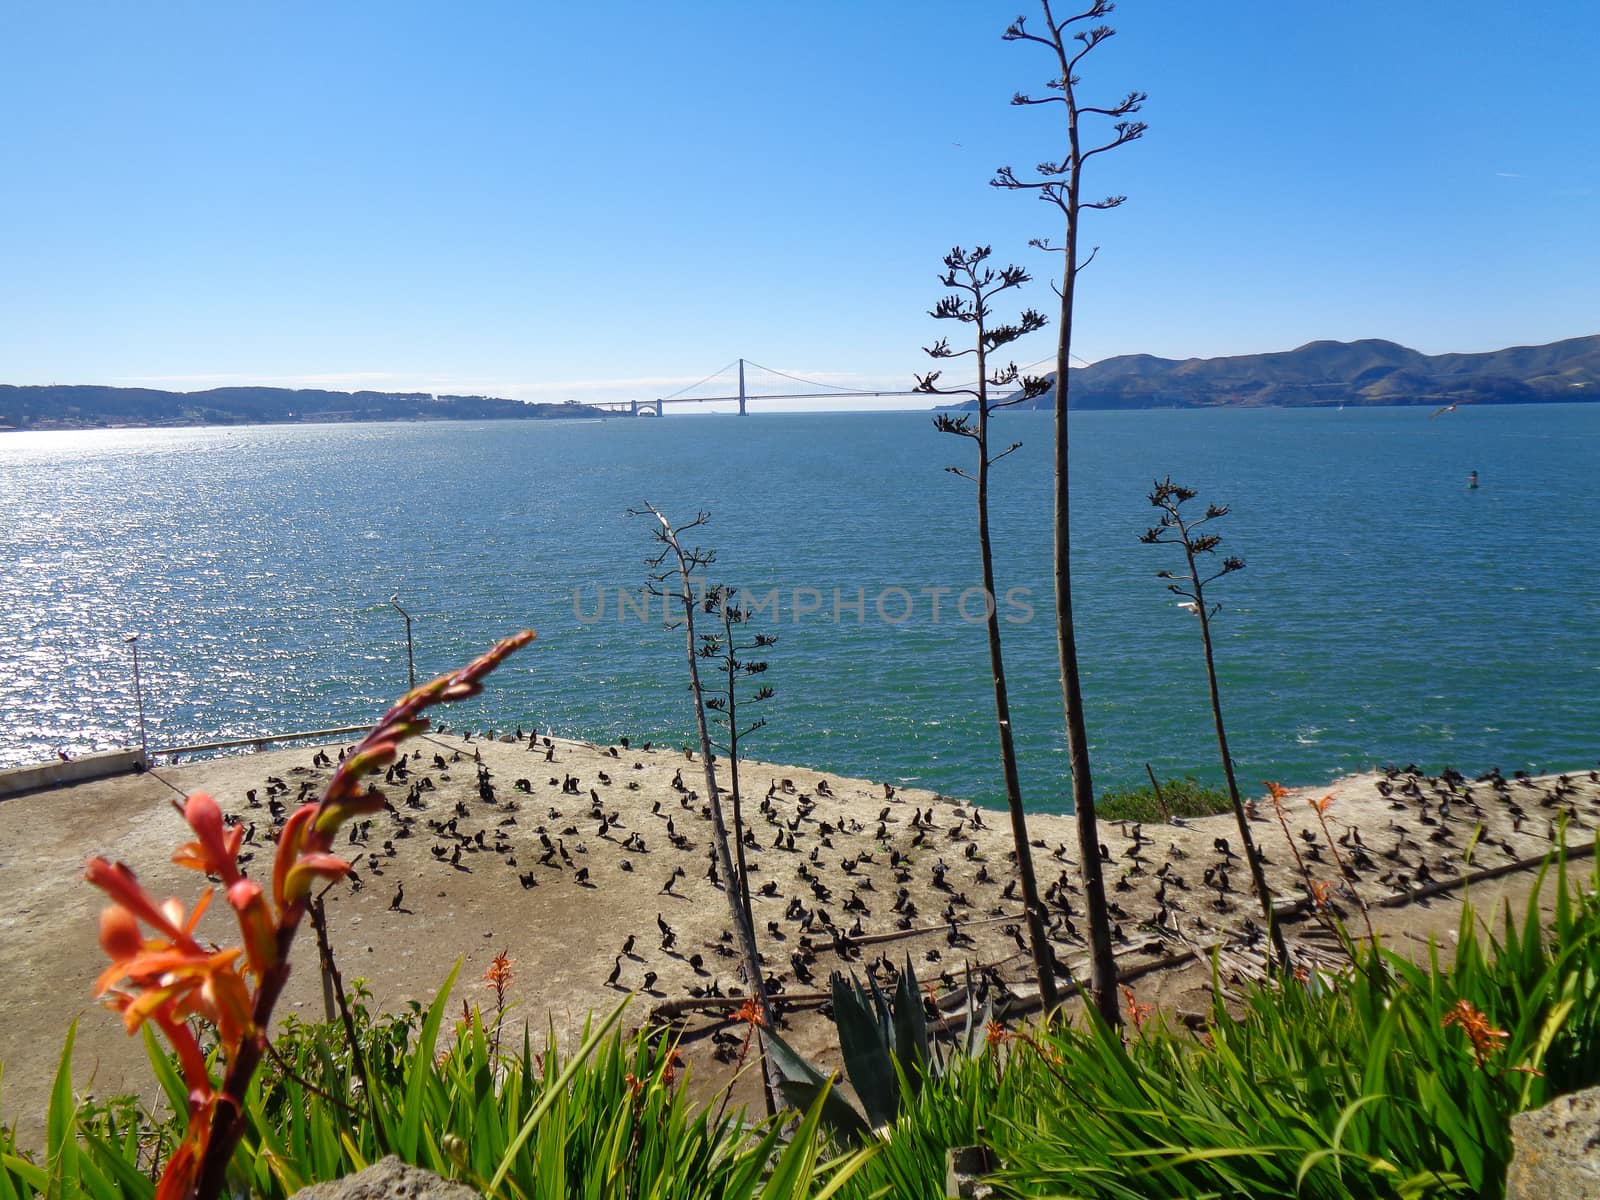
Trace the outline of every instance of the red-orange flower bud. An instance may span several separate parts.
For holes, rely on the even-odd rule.
[[[183,809],[184,818],[196,835],[196,841],[184,844],[174,855],[173,860],[177,864],[220,876],[228,886],[241,877],[235,857],[243,836],[243,828],[225,832],[220,807],[208,793],[196,792],[188,797]]]
[[[305,899],[316,879],[325,878],[331,883],[343,878],[350,868],[348,863],[333,855],[321,851],[302,855],[288,873],[284,885],[284,900],[291,904],[298,903]]]
[[[316,804],[309,803],[302,806],[289,816],[279,837],[278,848],[274,864],[273,889],[274,901],[280,913],[287,907],[286,886],[288,876],[299,857],[301,848],[311,820],[316,811]]]
[[[260,886],[250,879],[240,879],[228,889],[228,900],[237,913],[251,970],[259,981],[268,969],[278,961],[277,930]]]
[[[143,942],[137,920],[127,909],[116,904],[103,909],[100,920],[100,943],[107,956],[114,961],[122,961],[132,958],[142,950]]]

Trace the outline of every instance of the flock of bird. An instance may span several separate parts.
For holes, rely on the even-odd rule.
[[[346,899],[382,921],[414,921],[433,938],[450,937],[448,904],[433,904],[466,882],[516,919],[529,954],[541,939],[557,939],[565,1002],[602,1009],[606,992],[636,991],[723,1020],[748,988],[733,936],[698,755],[644,745],[589,746],[520,731],[502,736],[434,735],[389,768],[382,781],[386,810],[347,826],[340,848],[352,863]],[[964,997],[968,986],[1001,1003],[1025,996],[1033,972],[1008,820],[936,794],[748,763],[741,777],[763,781],[741,799],[741,846],[765,980],[781,1014],[822,1002],[834,969],[891,984],[906,961],[939,995]],[[1282,822],[1267,799],[1250,803],[1251,830],[1271,888],[1280,902],[1308,895],[1307,876],[1323,881],[1336,907],[1410,893],[1462,873],[1542,855],[1565,828],[1574,843],[1592,838],[1600,817],[1600,772],[1537,779],[1491,771],[1471,780],[1449,769],[1434,777],[1409,766],[1386,769],[1363,787],[1342,790],[1320,816],[1309,792],[1284,799]],[[1224,937],[1259,937],[1260,913],[1232,815],[1170,823],[1102,822],[1098,852],[1120,961],[1145,962]],[[1082,882],[1071,816],[1029,814],[1031,849],[1056,968],[1064,983],[1087,966]],[[245,823],[245,853],[268,842],[296,803],[315,797],[338,759],[321,749],[312,760],[249,790],[228,819]],[[715,1055],[732,1057],[740,1038],[726,1030],[716,1033]]]

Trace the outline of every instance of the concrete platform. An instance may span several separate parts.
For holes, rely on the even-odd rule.
[[[92,754],[30,766],[0,771],[0,800],[52,787],[143,771],[149,766],[143,749],[133,749]]]

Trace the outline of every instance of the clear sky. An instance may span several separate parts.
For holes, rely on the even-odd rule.
[[[785,4],[715,2],[153,3],[0,3],[0,383],[103,383],[187,389],[237,383],[489,393],[527,399],[646,398],[677,390],[741,356],[804,377],[853,386],[901,388],[928,365],[919,348],[949,330],[927,317],[943,252],[982,241],[1039,276],[1022,301],[1053,312],[1051,260],[1025,243],[1061,232],[1054,208],[987,186],[996,165],[1028,166],[1063,152],[1058,107],[1012,108],[1014,90],[1042,93],[1052,65],[1043,48],[999,39],[1019,11],[1040,22],[1033,0],[814,0]],[[1109,101],[1145,89],[1147,137],[1091,163],[1087,194],[1127,193],[1120,211],[1091,215],[1085,239],[1103,250],[1083,278],[1075,349],[1087,361],[1132,351],[1184,358],[1291,348],[1317,338],[1385,337],[1430,352],[1487,350],[1600,332],[1600,12],[1593,0],[1124,1],[1110,19],[1119,32],[1083,64],[1084,97]],[[1024,363],[1053,354],[1053,328],[1015,347]]]

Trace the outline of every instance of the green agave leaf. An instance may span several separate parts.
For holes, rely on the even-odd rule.
[[[891,1051],[879,1013],[873,1011],[858,984],[836,972],[832,976],[834,1020],[848,1077],[864,1107],[870,1125],[876,1127],[893,1122],[898,1114],[898,1088]],[[874,1002],[882,998],[874,983]]]
[[[866,1141],[870,1136],[870,1129],[859,1113],[831,1087],[831,1080],[823,1076],[778,1034],[769,1031],[765,1034],[768,1054],[779,1075],[779,1087],[786,1100],[802,1111],[807,1111],[820,1100],[823,1106],[822,1118],[839,1138]]]
[[[919,1096],[930,1058],[928,1031],[919,984],[908,953],[896,989],[893,1012],[895,1056],[913,1097]]]

